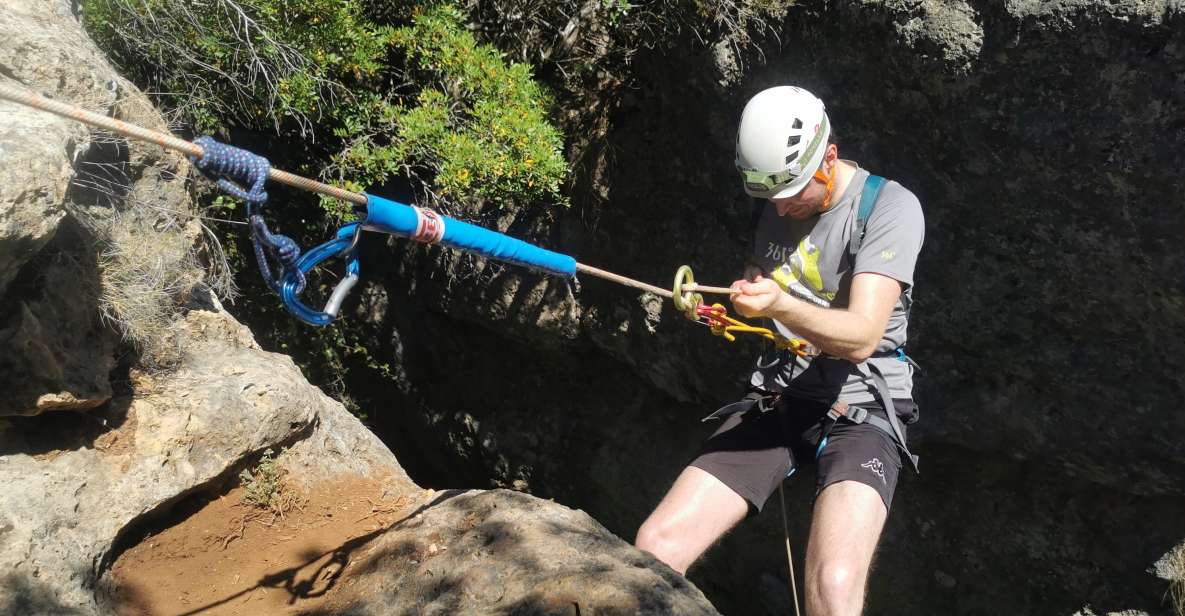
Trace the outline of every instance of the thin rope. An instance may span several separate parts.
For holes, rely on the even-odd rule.
[[[702,285],[694,283],[684,284],[683,289],[690,292],[697,292],[711,294],[731,295],[735,292],[731,288]]]
[[[21,104],[129,137],[181,152],[196,159],[205,157],[205,151],[200,145],[166,134],[86,110],[79,107],[44,97],[27,89],[10,84],[0,83],[0,98]],[[364,206],[369,202],[366,195],[346,190],[271,167],[267,170],[267,178],[297,188],[329,196],[344,201]],[[577,263],[577,271],[626,286],[650,292],[665,298],[672,298],[672,291],[591,266]],[[713,287],[688,284],[684,288],[689,291],[717,294],[731,294],[730,290],[723,287]]]
[[[152,143],[198,158],[204,157],[204,151],[199,145],[173,136],[82,109],[76,106],[50,99],[18,86],[0,83],[0,99],[8,100],[136,139]],[[366,195],[349,191],[271,167],[268,173],[268,179],[305,190],[322,194],[363,206],[367,204]]]
[[[630,278],[588,265],[577,263],[577,271],[586,274],[611,281],[626,286],[642,290],[667,298],[673,298],[672,289],[666,289]],[[682,286],[685,291],[728,295],[734,292],[730,289],[723,287],[703,286],[691,283]]]
[[[665,289],[610,272],[595,267],[577,263],[577,271],[624,285],[653,293],[666,298],[670,298],[674,295],[670,289]]]
[[[781,503],[781,509],[785,543],[787,560],[789,572],[790,591],[794,605],[796,616],[801,616],[796,585],[796,579],[791,547],[790,536],[788,528],[787,511],[784,495],[783,482],[779,482],[779,495]]]

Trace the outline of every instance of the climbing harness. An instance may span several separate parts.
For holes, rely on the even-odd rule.
[[[861,423],[860,416],[865,421],[887,432],[891,435],[901,451],[910,462],[915,472],[919,472],[919,458],[909,450],[900,420],[896,412],[887,381],[875,362],[866,361],[856,365],[856,369],[864,376],[872,381],[878,398],[887,416],[887,423],[878,416],[866,413],[849,416],[833,407],[831,412],[838,412],[844,419],[853,423]],[[886,182],[885,178],[871,174],[865,182],[856,214],[849,243],[849,254],[853,264],[865,236],[867,223],[874,209],[878,197]],[[891,351],[873,354],[872,359],[891,357],[907,363],[920,371],[920,366],[906,354],[904,345]],[[905,308],[907,316],[911,306],[907,304]],[[838,421],[841,417],[832,417],[833,421]]]
[[[855,424],[867,423],[888,433],[917,473],[919,458],[908,449],[900,420],[896,413],[887,381],[875,362],[866,361],[852,366],[867,380],[871,382],[877,398],[888,417],[882,418],[863,407],[851,406],[839,401],[833,403],[827,414],[827,423],[816,449],[816,459],[820,456],[827,443],[828,436],[837,421],[843,421]],[[880,176],[869,175],[863,188],[858,206],[855,210],[851,236],[848,248],[853,263],[864,238],[867,223],[886,180]],[[705,417],[701,421],[721,419],[733,414],[746,412],[754,408],[764,412],[776,407],[781,394],[765,391],[752,391],[739,401],[728,404]],[[920,370],[916,362],[905,353],[904,346],[891,351],[873,354],[869,359],[882,359],[891,357],[907,363]],[[812,361],[820,357],[820,353],[804,354],[795,349],[795,353]],[[684,303],[693,300],[696,296],[683,293]],[[675,289],[677,294],[682,279],[677,274]],[[828,360],[838,360],[830,357],[822,357]]]

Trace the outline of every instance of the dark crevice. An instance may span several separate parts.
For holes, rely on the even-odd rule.
[[[68,186],[65,202],[80,206],[95,206],[107,208],[114,208],[123,204],[133,183],[133,178],[128,174],[129,144],[125,139],[92,139],[84,154],[74,164],[76,174]]]
[[[29,298],[40,296],[42,286],[44,282],[44,271],[53,257],[42,251],[29,259],[19,270],[0,298],[0,323],[9,324],[14,322],[21,307]]]
[[[100,318],[99,299],[101,283],[92,232],[68,215],[57,228],[52,239],[21,268],[0,302],[0,341],[9,352],[0,355],[0,390],[5,391],[4,414],[27,415],[52,407],[44,395],[61,392],[62,405],[77,410],[99,404],[111,396],[104,378],[92,362],[109,366],[110,357],[95,349],[113,349],[116,335]]]
[[[105,434],[118,429],[127,421],[132,398],[126,395],[120,395],[93,410],[81,411],[48,411],[35,416],[4,418],[3,439],[0,443],[0,456],[19,454],[51,458],[60,452],[94,448],[96,441]]]

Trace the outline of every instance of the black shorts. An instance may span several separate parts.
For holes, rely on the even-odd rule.
[[[707,440],[697,456],[690,464],[713,475],[745,499],[750,505],[751,514],[758,512],[783,480],[804,464],[817,460],[816,495],[829,485],[844,480],[853,480],[873,487],[889,509],[902,465],[901,453],[893,437],[885,431],[869,423],[853,424],[842,419],[829,427],[822,447],[824,431],[832,422],[826,416],[829,405],[813,401],[784,397],[775,408],[764,412],[756,408],[727,417],[721,427]],[[903,423],[917,412],[912,400],[894,400],[895,409]],[[884,409],[878,403],[868,403],[869,412],[886,417]]]

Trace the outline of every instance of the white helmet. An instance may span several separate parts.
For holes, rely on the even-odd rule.
[[[736,149],[736,167],[741,174],[745,190],[750,196],[769,199],[791,197],[802,191],[822,163],[830,133],[830,127],[823,102],[805,89],[791,86],[781,86],[764,90],[753,97],[745,106],[738,130]]]

